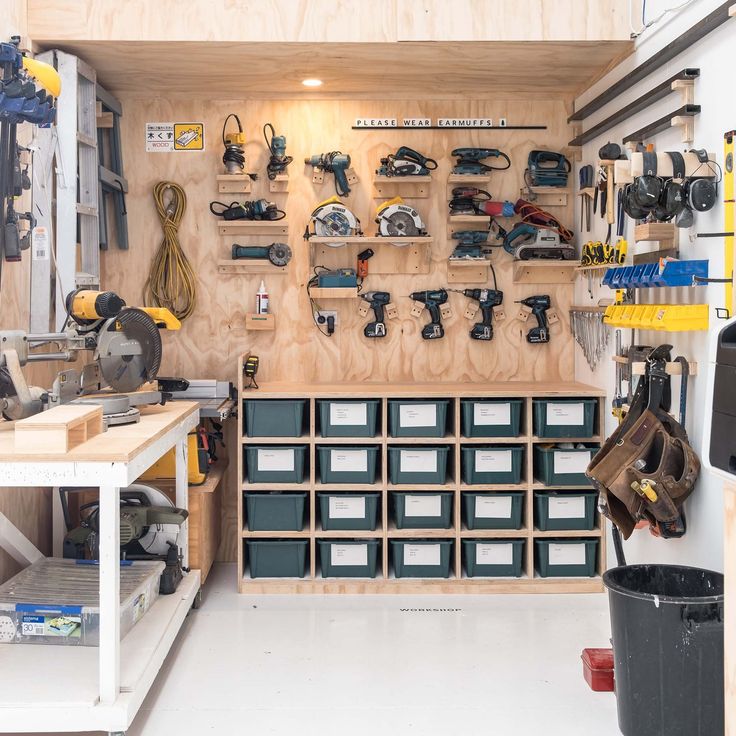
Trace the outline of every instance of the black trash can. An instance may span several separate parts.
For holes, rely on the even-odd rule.
[[[664,565],[633,565],[614,568],[602,575],[608,592],[612,628],[616,693],[619,726],[624,736],[722,736],[724,732],[724,580],[722,574],[698,568]]]

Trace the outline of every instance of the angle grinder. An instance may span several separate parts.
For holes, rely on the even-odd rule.
[[[273,243],[268,246],[243,246],[236,243],[232,247],[232,259],[236,260],[243,259],[268,259],[274,266],[283,267],[287,265],[291,259],[292,253],[288,245],[284,243]]]

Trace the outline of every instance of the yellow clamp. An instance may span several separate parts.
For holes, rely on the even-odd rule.
[[[642,479],[641,482],[633,481],[631,484],[631,488],[640,495],[646,497],[649,501],[654,502],[658,501],[658,496],[654,489],[656,483],[650,479]]]

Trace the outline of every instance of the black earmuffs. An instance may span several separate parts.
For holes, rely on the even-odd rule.
[[[687,198],[688,204],[693,210],[701,212],[707,211],[711,209],[715,206],[718,195],[718,185],[721,179],[720,170],[719,166],[719,178],[714,181],[713,178],[695,178],[694,175],[687,181]],[[705,149],[691,149],[690,152],[696,155],[701,166],[706,164],[712,173],[714,171],[711,162]]]
[[[653,152],[645,152],[642,154],[643,162],[643,174],[635,178],[633,186],[632,195],[633,203],[642,208],[652,210],[656,207],[661,195],[664,184],[662,178],[657,175],[657,154]]]
[[[680,152],[667,152],[672,162],[673,173],[672,177],[665,180],[658,205],[654,212],[656,218],[661,221],[667,222],[677,217],[685,205],[686,197],[682,182],[685,177],[685,165],[684,158]]]
[[[635,184],[632,183],[625,185],[622,197],[622,206],[625,213],[634,220],[639,220],[643,219],[649,214],[650,210],[642,207],[636,203],[634,194],[635,188]]]

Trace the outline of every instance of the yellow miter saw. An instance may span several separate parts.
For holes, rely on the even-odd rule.
[[[383,203],[377,208],[375,222],[379,225],[377,235],[382,236],[414,237],[427,235],[426,228],[417,210],[406,204],[401,197],[396,197]]]
[[[307,227],[305,239],[313,236],[324,237],[337,237],[362,235],[360,221],[350,209],[337,197],[333,196],[319,204],[311,214],[310,221],[312,231]]]
[[[106,425],[136,422],[139,418],[138,405],[160,403],[166,391],[181,389],[179,380],[161,379],[156,390],[138,391],[143,385],[155,380],[161,364],[162,346],[159,329],[180,329],[180,323],[168,309],[128,307],[116,293],[79,289],[69,294],[66,301],[68,318],[63,332],[31,334],[18,330],[0,332],[0,410],[4,418],[10,420],[22,419],[63,403],[83,403],[102,404]],[[28,385],[21,368],[32,361],[75,361],[81,351],[92,351],[92,360],[80,370],[64,370],[58,374],[50,390]],[[42,346],[57,346],[57,352],[36,352]]]

